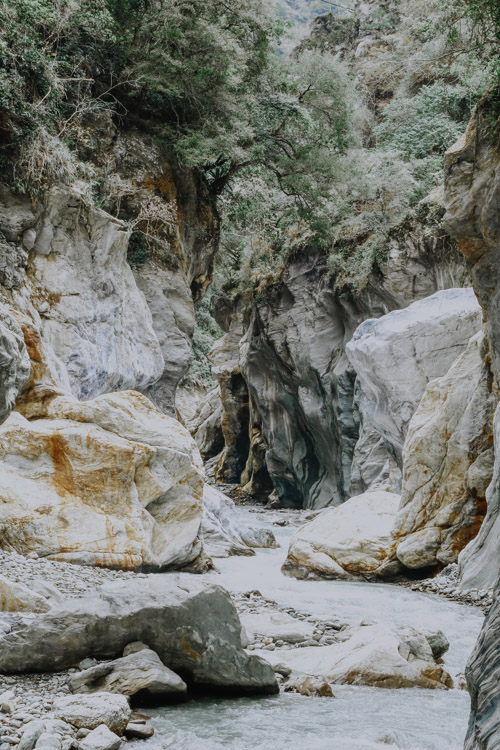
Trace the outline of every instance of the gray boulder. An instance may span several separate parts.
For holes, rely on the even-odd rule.
[[[88,656],[106,659],[120,657],[125,646],[133,641],[142,641],[157,653],[161,661],[183,677],[189,687],[232,694],[266,694],[279,692],[273,669],[258,657],[246,654],[241,645],[241,627],[236,610],[227,592],[222,588],[185,575],[160,574],[129,581],[117,581],[90,592],[81,598],[68,600],[21,629],[12,631],[0,640],[0,673],[17,673],[32,671],[57,671],[76,665]]]
[[[70,689],[74,693],[92,693],[103,691],[131,696],[135,705],[150,705],[171,700],[181,700],[186,697],[187,685],[178,675],[163,665],[157,654],[148,647],[113,661],[100,664],[72,676],[69,682]]]

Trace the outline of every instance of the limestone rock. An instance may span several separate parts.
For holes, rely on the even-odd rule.
[[[234,502],[217,489],[209,485],[205,485],[203,500],[203,521],[202,526],[205,551],[212,557],[226,557],[230,555],[254,555],[252,547],[276,547],[277,545],[273,532],[269,529],[251,526],[243,523],[237,514]]]
[[[19,323],[6,305],[0,304],[0,423],[5,420],[14,407],[18,395],[29,380],[31,369],[30,359],[27,352],[21,327]]]
[[[329,683],[363,685],[385,688],[407,688],[412,687],[446,689],[453,686],[451,678],[434,659],[429,643],[424,636],[411,628],[400,628],[386,624],[381,624],[352,628],[344,632],[346,638],[344,642],[323,647],[306,647],[275,652],[254,652],[273,663],[281,663],[291,668],[293,673],[299,673],[326,679]]]
[[[7,612],[21,612],[25,611],[38,612],[45,612],[49,610],[51,605],[45,597],[33,591],[25,585],[13,581],[0,574],[0,611]]]
[[[219,587],[186,575],[163,574],[108,584],[78,599],[71,599],[38,618],[24,628],[12,631],[0,640],[0,672],[15,673],[26,671],[56,671],[77,664],[88,656],[104,659],[119,658],[125,646],[134,641],[142,641],[157,653],[163,664],[184,677],[190,688],[235,694],[274,693],[278,690],[273,669],[256,656],[246,654],[241,645],[241,626],[235,609],[228,594]],[[93,695],[73,697],[76,706],[80,700],[95,700]]]
[[[144,387],[156,381],[162,375],[164,363],[157,337],[153,329],[151,314],[142,295],[138,289],[127,261],[128,231],[123,223],[101,210],[88,207],[77,189],[64,189],[55,187],[47,194],[45,207],[36,227],[37,237],[30,271],[36,288],[35,306],[44,308],[41,325],[42,338],[53,350],[66,369],[73,394],[82,399],[88,399],[110,391]]]
[[[491,477],[493,466],[492,432],[493,398],[491,391],[489,373],[481,358],[482,333],[472,338],[466,350],[451,367],[446,375],[429,383],[420,404],[411,420],[403,453],[404,471],[401,507],[394,528],[394,536],[399,543],[396,552],[398,558],[406,567],[417,568],[455,562],[460,551],[477,534],[486,510],[485,496]]]
[[[119,750],[122,744],[122,739],[109,729],[105,724],[101,724],[90,732],[84,739],[80,741],[80,750]]]
[[[175,420],[159,413],[145,397],[134,391],[101,396],[89,402],[80,402],[70,396],[60,396],[27,405],[30,421],[14,412],[0,428],[0,495],[2,506],[0,517],[0,544],[23,554],[31,552],[54,559],[107,567],[157,569],[184,565],[196,559],[201,551],[199,535],[202,511],[203,471],[198,451],[187,431]]]
[[[379,319],[368,320],[360,325],[345,349],[352,365],[356,371],[369,406],[368,415],[373,426],[391,446],[400,463],[409,422],[415,411],[430,380],[444,375],[455,360],[466,348],[471,337],[481,329],[481,311],[473,290],[469,289],[450,289],[438,292],[428,298],[412,303],[409,307],[391,312]]]
[[[399,495],[382,491],[372,491],[350,499],[337,508],[324,510],[314,519],[297,530],[291,539],[284,571],[299,577],[306,577],[310,574],[328,578],[373,578],[380,574],[381,570],[388,559],[392,540],[391,531],[400,501]]]
[[[129,696],[133,697],[133,703],[137,705],[152,705],[172,700],[181,700],[186,697],[187,687],[182,679],[163,664],[156,653],[146,648],[113,661],[103,663],[72,676],[69,681],[70,690],[74,693],[93,693],[102,691]]]
[[[241,620],[242,624],[249,636],[251,642],[255,641],[257,636],[266,637],[270,637],[274,640],[282,640],[289,643],[298,643],[312,638],[314,630],[313,624],[299,620],[283,612],[277,610],[275,611],[267,611],[256,614],[246,614],[242,615]]]
[[[101,692],[90,695],[64,696],[54,699],[53,714],[55,718],[66,722],[78,728],[83,728],[92,730],[104,724],[111,732],[122,735],[131,715],[131,710],[126,697],[105,692]]]

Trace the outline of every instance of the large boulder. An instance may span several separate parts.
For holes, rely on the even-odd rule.
[[[396,555],[405,566],[413,569],[455,562],[459,553],[478,532],[486,511],[485,494],[490,481],[493,467],[492,424],[494,401],[491,391],[490,374],[481,357],[482,333],[472,338],[466,350],[451,367],[446,375],[430,382],[410,423],[403,453],[404,474],[401,505],[393,531],[397,545]]]
[[[358,376],[367,404],[367,414],[373,426],[391,447],[401,466],[402,453],[409,422],[417,407],[430,380],[444,375],[457,357],[465,350],[471,337],[479,331],[481,326],[481,311],[473,290],[468,288],[440,291],[403,309],[393,311],[378,319],[367,320],[358,327],[346,348],[347,355]]]
[[[387,564],[392,540],[391,531],[400,501],[400,495],[383,491],[372,491],[350,499],[338,508],[324,510],[314,519],[297,530],[290,541],[287,559],[283,567],[284,572],[299,577],[317,576],[330,578],[353,579],[357,578],[368,579],[383,575]]]
[[[269,529],[245,524],[237,514],[235,503],[228,497],[214,487],[205,484],[203,496],[203,520],[202,525],[204,549],[212,557],[226,557],[230,555],[255,555],[252,548],[269,547],[278,547],[273,532]]]
[[[188,432],[175,420],[158,412],[147,398],[136,392],[123,392],[101,396],[88,402],[79,402],[73,396],[58,395],[20,406],[31,419],[14,412],[0,428],[0,497],[2,504],[0,519],[0,546],[25,554],[32,552],[47,558],[105,567],[159,569],[182,566],[195,560],[201,551],[200,530],[202,511],[203,470],[198,450]]]
[[[437,689],[446,689],[454,686],[451,677],[434,658],[430,644],[425,636],[412,628],[400,628],[386,623],[352,628],[342,634],[346,641],[323,647],[306,647],[287,650],[255,652],[275,665],[279,664],[299,673],[326,679],[330,683],[372,686],[382,688],[409,688],[413,687]]]
[[[131,696],[135,705],[152,705],[177,700],[181,700],[186,697],[187,685],[180,677],[162,663],[157,654],[149,648],[145,648],[113,661],[99,664],[74,675],[70,678],[69,683],[70,688],[73,693],[93,693],[101,691]]]
[[[20,673],[28,671],[58,671],[77,664],[86,657],[112,659],[121,656],[125,646],[134,641],[141,641],[157,653],[162,662],[184,679],[189,688],[235,694],[274,693],[278,691],[273,669],[257,657],[246,654],[241,645],[241,627],[236,610],[229,596],[222,588],[185,575],[164,574],[107,584],[81,598],[69,600],[22,628],[14,630],[0,640],[0,673]]]
[[[0,424],[4,421],[13,409],[18,396],[30,378],[31,366],[20,324],[6,305],[0,304]]]

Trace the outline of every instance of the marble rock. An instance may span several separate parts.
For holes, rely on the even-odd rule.
[[[203,469],[198,450],[188,432],[176,420],[158,412],[146,397],[136,392],[122,392],[100,396],[88,402],[80,402],[70,395],[58,395],[26,406],[27,419],[16,411],[0,428],[0,545],[24,554],[36,552],[40,557],[105,567],[159,569],[182,566],[195,560],[201,552],[200,530],[202,511]]]
[[[414,569],[456,562],[459,553],[478,532],[486,511],[485,495],[492,476],[493,465],[492,426],[494,399],[491,389],[489,372],[481,357],[482,333],[472,338],[466,350],[453,364],[446,375],[430,382],[410,423],[403,453],[404,470],[401,505],[393,531],[397,545],[396,556],[406,567]]]
[[[230,555],[254,555],[253,548],[270,547],[276,547],[277,544],[272,530],[250,524],[246,524],[236,512],[236,507],[233,501],[214,487],[205,484],[203,499],[203,520],[202,524],[204,547],[205,551],[212,557],[226,557]]]
[[[49,610],[51,606],[48,599],[29,588],[21,583],[17,583],[0,574],[0,611],[7,612],[21,612],[25,611],[32,612],[45,612]]]
[[[254,651],[272,663],[280,663],[292,669],[292,676],[298,673],[322,678],[334,684],[364,685],[390,689],[415,687],[437,689],[446,689],[454,686],[451,677],[434,659],[430,645],[425,636],[411,628],[401,628],[388,624],[379,624],[352,628],[344,632],[345,642],[322,647],[306,647],[286,650],[281,648],[278,652]]]
[[[284,572],[299,577],[316,576],[341,579],[372,578],[380,574],[388,560],[392,539],[391,532],[400,502],[400,496],[386,491],[369,491],[357,497],[352,498],[337,508],[327,509],[318,514],[314,519],[297,530],[291,539],[287,559],[283,567]]]
[[[427,298],[414,302],[406,308],[393,311],[377,319],[366,320],[358,327],[346,348],[346,353],[357,374],[366,399],[367,415],[374,427],[392,448],[400,464],[402,463],[402,451],[409,423],[430,380],[444,375],[456,359],[466,348],[471,337],[480,331],[481,323],[481,310],[472,288],[441,290]]]

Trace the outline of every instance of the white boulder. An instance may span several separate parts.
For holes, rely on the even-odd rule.
[[[371,491],[350,499],[340,506],[320,512],[313,520],[297,530],[291,539],[287,559],[284,565],[284,572],[300,577],[315,575],[328,578],[370,578],[378,575],[388,559],[392,540],[391,531],[400,501],[400,496],[386,491]]]
[[[258,636],[266,638],[270,637],[274,640],[281,640],[291,643],[298,643],[309,639],[313,637],[314,628],[312,624],[308,622],[299,620],[286,613],[277,610],[253,614],[243,614],[240,619],[250,639],[250,642],[254,642]]]
[[[412,303],[409,307],[391,312],[378,319],[367,320],[358,327],[346,348],[347,355],[358,376],[365,398],[366,413],[376,430],[389,442],[400,461],[409,422],[415,411],[430,380],[444,375],[455,360],[466,348],[471,337],[480,331],[482,318],[481,309],[472,288],[444,290]]]
[[[93,730],[103,724],[110,730],[118,735],[122,735],[130,719],[131,711],[128,700],[125,696],[113,694],[106,692],[101,692],[90,695],[62,696],[55,699],[53,705],[53,716],[75,727]]]

